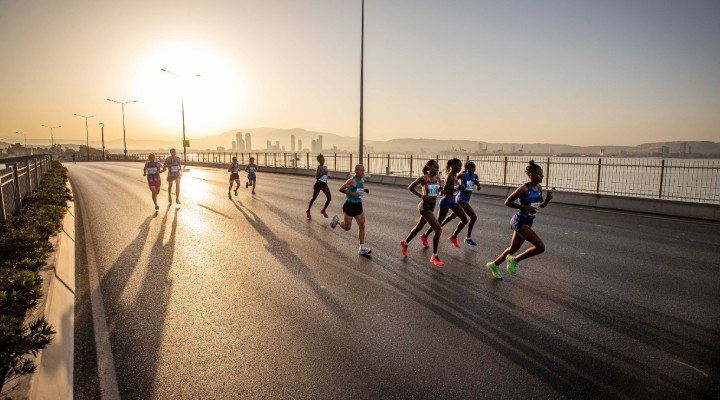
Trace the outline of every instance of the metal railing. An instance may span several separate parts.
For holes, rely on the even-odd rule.
[[[545,175],[544,186],[563,191],[683,201],[701,203],[720,204],[720,159],[680,159],[561,157],[499,156],[466,155],[458,157],[436,154],[413,155],[409,154],[365,154],[363,161],[367,174],[418,177],[428,159],[434,159],[440,162],[442,172],[450,158],[459,158],[462,162],[473,161],[476,165],[476,172],[481,183],[509,186],[519,186],[528,180],[524,170],[531,159],[543,167]],[[235,155],[240,164],[246,164],[251,156],[259,166],[294,168],[315,168],[317,164],[316,158],[319,153],[282,153],[248,152],[242,153],[220,152],[192,152],[187,155],[189,164],[228,164]],[[324,153],[326,166],[332,171],[349,172],[358,162],[357,154],[345,153]],[[128,160],[146,160],[148,153],[128,154]],[[155,153],[159,160],[163,160],[169,154]]]
[[[7,220],[7,218],[20,210],[25,206],[24,201],[29,194],[34,190],[38,188],[45,173],[49,171],[52,165],[50,155],[34,155],[30,156],[12,158],[0,159],[0,216],[3,222]]]

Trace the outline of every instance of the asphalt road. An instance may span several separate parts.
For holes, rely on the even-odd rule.
[[[456,249],[443,237],[439,255],[447,264],[439,269],[429,262],[430,252],[416,239],[404,259],[399,244],[417,220],[417,199],[402,187],[365,183],[372,190],[364,202],[371,259],[357,255],[357,230],[333,230],[319,212],[324,199],[322,193],[314,206],[312,221],[304,219],[313,184],[312,178],[259,172],[256,196],[242,186],[238,197],[227,199],[227,171],[192,167],[182,179],[181,205],[168,206],[165,186],[160,196],[161,210],[155,215],[140,163],[88,163],[68,166],[77,206],[77,274],[75,396],[81,400],[101,397],[89,290],[88,265],[97,269],[120,396],[127,399],[254,398],[720,398],[720,224],[554,204],[540,211],[534,227],[546,244],[547,252],[520,264],[518,275],[495,281],[484,265],[508,245],[511,233],[508,222],[513,210],[503,206],[503,199],[475,194],[472,203],[479,217],[473,236],[480,246]],[[337,190],[342,182],[332,179],[330,214],[340,214],[344,198]]]

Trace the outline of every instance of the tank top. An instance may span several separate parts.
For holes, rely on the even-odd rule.
[[[537,189],[533,189],[532,185],[529,182],[524,185],[528,187],[528,194],[525,198],[520,198],[520,205],[526,205],[531,206],[539,210],[540,203],[544,202],[543,201],[542,192],[542,188],[538,185]],[[523,210],[518,210],[518,214],[526,215],[534,218],[537,214],[530,214]]]
[[[249,173],[251,174],[255,173],[256,169],[257,168],[253,165],[255,164],[250,164],[252,165],[248,167]]]
[[[435,201],[438,196],[440,192],[440,181],[438,176],[435,176],[435,179],[431,182],[429,174],[425,174],[425,184],[423,187],[423,195],[428,197],[432,199],[431,201]]]
[[[351,203],[361,203],[364,195],[364,184],[362,180],[359,180],[356,176],[352,176],[355,182],[355,186],[347,188],[346,190],[351,193],[355,193],[355,192],[359,193],[359,197],[357,199],[349,194],[346,194],[346,202]]]
[[[154,162],[147,162],[145,165],[147,173],[147,180],[150,181],[156,181],[160,180],[160,172],[161,168],[160,164],[156,161]]]
[[[319,177],[316,182],[327,183],[328,179],[327,171],[327,167],[320,165],[319,168]]]
[[[239,168],[240,168],[238,163],[233,163],[231,167],[232,167],[232,173],[234,174],[238,174],[239,172]]]
[[[475,181],[478,179],[476,174],[469,175],[466,171],[463,175],[462,182],[465,187],[465,188],[464,192],[468,195],[472,194],[476,187],[475,186]]]
[[[457,175],[456,175],[452,178],[449,177],[452,175],[448,175],[448,180],[452,179],[451,184],[454,190],[454,192],[450,194],[444,194],[445,199],[446,198],[453,198],[459,194],[458,188],[459,186],[459,180],[457,179]]]
[[[179,176],[180,174],[180,160],[179,158],[175,156],[171,156],[169,160],[170,161],[168,171],[168,176]]]

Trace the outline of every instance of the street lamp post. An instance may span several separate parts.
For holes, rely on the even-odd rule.
[[[95,116],[84,116],[76,113],[75,116],[79,116],[80,117],[85,118],[86,126],[86,149],[87,161],[89,161],[90,160],[89,155],[89,133],[87,120]]]
[[[54,145],[54,139],[52,131],[55,128],[61,128],[61,126],[57,126],[53,127],[49,126],[43,124],[42,127],[45,127],[50,129],[51,139],[51,145],[50,150],[51,156],[52,156]]]
[[[25,146],[27,149],[27,135],[23,133],[15,131],[17,132],[14,133],[22,135],[25,137]]]
[[[185,132],[184,109],[184,88],[182,88],[181,101],[182,118],[183,136],[183,161],[185,162],[187,161],[186,150],[186,136]],[[161,71],[174,75],[184,80],[184,77],[180,75],[165,69],[161,67]],[[195,77],[200,77],[200,75],[196,73]]]
[[[363,82],[364,72],[364,0],[362,0],[361,25],[361,66],[360,70],[361,74],[360,81],[360,113],[359,136],[359,164],[363,164],[363,92],[364,92],[363,88],[364,80]]]
[[[101,160],[104,161],[105,159],[105,154],[104,135],[104,123],[99,123],[99,124],[101,127],[101,135],[102,151],[102,155]]]
[[[127,155],[126,136],[125,130],[124,111],[124,104],[137,102],[137,100],[127,101],[123,102],[114,100],[109,98],[106,100],[113,102],[121,104],[122,111],[123,129],[124,152],[124,160],[127,160]]]

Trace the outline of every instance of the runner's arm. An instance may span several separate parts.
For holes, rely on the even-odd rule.
[[[422,194],[417,192],[415,188],[419,185],[423,185],[425,184],[425,180],[424,176],[420,176],[407,187],[414,195],[418,197],[423,198]]]

